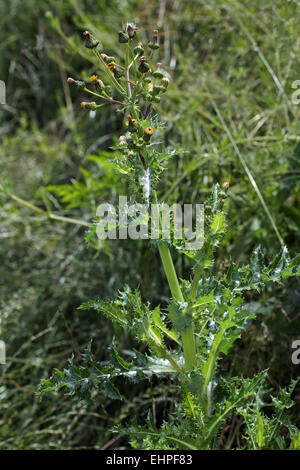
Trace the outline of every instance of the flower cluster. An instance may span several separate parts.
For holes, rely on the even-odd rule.
[[[135,23],[126,23],[118,34],[118,41],[125,46],[123,58],[117,58],[106,53],[102,49],[99,40],[86,30],[83,34],[84,46],[93,51],[99,61],[99,71],[94,72],[87,80],[76,80],[68,77],[68,83],[73,84],[85,92],[92,95],[93,101],[81,101],[81,108],[94,111],[105,105],[113,105],[118,107],[119,111],[124,112],[124,124],[125,130],[119,140],[119,145],[114,149],[122,152],[123,160],[128,161],[135,173],[136,179],[144,178],[146,171],[148,180],[160,167],[160,163],[156,161],[155,153],[152,149],[153,140],[159,127],[155,111],[155,105],[160,102],[162,95],[166,92],[169,82],[168,74],[163,70],[161,63],[154,60],[159,48],[159,33],[157,29],[153,30],[151,39],[147,41],[142,41],[140,33]]]

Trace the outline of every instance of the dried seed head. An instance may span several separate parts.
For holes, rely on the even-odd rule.
[[[126,23],[124,30],[124,31],[128,36],[130,39],[134,38],[138,29],[134,23]]]

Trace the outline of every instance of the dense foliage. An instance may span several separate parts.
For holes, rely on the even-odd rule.
[[[47,8],[32,0],[23,9],[18,0],[2,5],[1,77],[7,84],[7,105],[1,108],[1,245],[1,338],[7,342],[7,366],[0,366],[0,448],[33,448],[130,447],[155,448],[299,448],[299,421],[296,365],[291,363],[291,345],[299,330],[299,287],[295,275],[298,269],[296,235],[299,229],[299,163],[298,108],[291,102],[292,86],[299,70],[296,4],[248,2],[195,2],[91,2],[87,1],[47,2]],[[171,204],[179,200],[206,201],[205,244],[203,251],[185,256],[183,247],[173,242],[172,254],[178,275],[183,298],[172,298],[160,264],[157,246],[144,241],[98,241],[92,227],[98,202],[115,199],[125,191],[140,202],[145,196],[144,162],[135,158],[138,146],[147,147],[146,166],[151,168],[151,188],[157,186],[158,198]],[[132,140],[121,146],[116,137],[124,132],[124,117],[109,104],[93,113],[81,111],[79,103],[86,99],[87,91],[72,88],[66,77],[76,77],[95,86],[89,77],[102,74],[97,56],[83,46],[82,33],[88,28],[100,41],[104,51],[118,63],[123,60],[127,45],[118,42],[119,18],[135,20],[141,30],[143,45],[152,41],[152,25],[158,25],[160,48],[157,53],[171,80],[166,94],[141,91],[142,104],[151,106],[151,113],[136,116],[143,130],[150,127],[155,132],[148,143],[143,134],[132,133]],[[181,334],[194,323],[196,362],[187,371],[181,348]],[[39,382],[45,378],[40,391],[59,390],[39,401],[35,395]],[[117,82],[124,86],[122,68]],[[226,181],[230,181],[229,189],[219,187]],[[194,290],[192,274],[199,280]],[[158,75],[154,86],[163,86]],[[63,399],[61,388],[71,395]]]

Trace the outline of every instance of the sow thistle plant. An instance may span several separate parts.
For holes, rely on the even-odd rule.
[[[138,341],[147,345],[146,354],[134,350],[128,357],[121,353],[115,340],[110,347],[110,361],[101,363],[96,360],[89,345],[83,353],[79,367],[71,359],[67,368],[62,371],[56,370],[51,378],[43,381],[38,394],[63,389],[68,395],[77,395],[84,404],[96,404],[99,394],[118,400],[123,400],[117,385],[121,379],[134,383],[151,380],[152,376],[173,382],[179,391],[180,400],[166,420],[157,428],[150,411],[144,423],[136,421],[119,424],[114,430],[128,435],[132,446],[141,449],[213,449],[218,447],[218,439],[226,421],[234,413],[243,419],[241,448],[256,449],[269,449],[300,448],[299,430],[290,422],[287,410],[293,406],[292,395],[296,382],[272,397],[266,383],[266,370],[251,378],[222,376],[219,364],[223,356],[228,354],[234,343],[255,317],[245,302],[244,297],[250,289],[260,292],[267,282],[279,282],[300,273],[300,255],[291,260],[285,246],[269,265],[265,265],[260,248],[255,249],[248,265],[240,266],[231,261],[225,271],[214,263],[214,253],[226,231],[224,204],[228,194],[229,183],[225,182],[220,186],[216,184],[204,205],[204,241],[201,250],[188,250],[184,240],[174,237],[174,225],[170,238],[145,241],[156,245],[170,289],[170,298],[166,309],[158,305],[154,308],[143,301],[140,291],[126,286],[112,301],[92,300],[79,307],[84,310],[95,310],[126,330]],[[150,41],[142,41],[140,33],[134,24],[128,22],[119,33],[119,41],[125,49],[122,60],[105,54],[99,41],[88,30],[83,33],[84,44],[99,60],[99,69],[86,80],[68,79],[69,83],[82,89],[92,99],[81,102],[83,110],[94,111],[108,105],[123,118],[124,131],[113,149],[112,157],[116,168],[129,182],[131,202],[149,205],[158,203],[156,189],[167,161],[177,153],[164,148],[158,139],[163,127],[158,118],[156,107],[169,86],[169,77],[157,59],[159,44],[158,30],[154,30]],[[170,245],[183,256],[188,256],[193,264],[190,280],[179,280],[171,257]]]

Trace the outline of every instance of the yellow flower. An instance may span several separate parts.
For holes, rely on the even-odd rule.
[[[145,134],[149,136],[152,136],[154,133],[154,129],[152,127],[148,126],[144,131]]]
[[[81,107],[84,108],[86,107],[86,102],[82,101],[80,104]]]
[[[111,62],[107,64],[108,69],[110,70],[114,70],[116,66],[117,65],[113,62]]]
[[[126,126],[129,126],[130,123],[135,124],[139,123],[138,122],[136,119],[132,118],[130,119],[128,119],[130,120],[126,122]]]
[[[153,83],[149,83],[148,85],[149,91],[152,91],[153,89]]]
[[[94,84],[97,84],[99,79],[98,80],[98,76],[95,74],[93,74],[90,78],[90,82]]]

